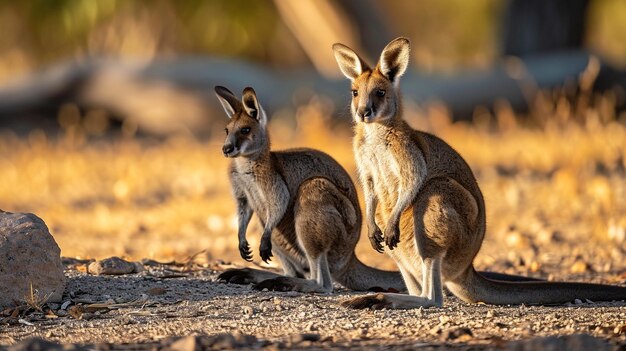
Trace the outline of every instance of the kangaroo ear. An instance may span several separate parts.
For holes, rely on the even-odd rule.
[[[410,42],[408,38],[400,37],[390,42],[384,49],[379,60],[379,71],[393,83],[397,82],[398,78],[404,74],[408,66],[410,51]]]
[[[337,43],[332,46],[334,54],[336,60],[342,73],[349,79],[353,81],[366,70],[369,70],[369,66],[350,48],[342,44]]]
[[[243,106],[247,114],[253,118],[257,119],[262,126],[265,126],[267,122],[267,117],[264,111],[259,103],[254,89],[250,87],[246,87],[243,91],[242,102],[243,100]]]
[[[220,86],[215,86],[215,92],[221,104],[229,118],[231,118],[237,113],[241,112],[243,109],[241,101],[238,100],[231,91],[224,87]]]

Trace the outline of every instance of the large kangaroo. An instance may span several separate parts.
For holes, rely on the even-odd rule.
[[[399,38],[389,43],[384,49],[376,66],[372,69],[351,49],[341,44],[333,45],[334,55],[342,72],[352,83],[352,97],[351,110],[355,123],[354,152],[366,203],[366,221],[371,245],[379,252],[386,251],[396,262],[402,274],[410,295],[394,294],[377,294],[364,296],[343,302],[346,306],[356,308],[366,307],[403,309],[420,307],[439,306],[443,304],[442,281],[453,294],[467,302],[481,302],[493,304],[544,304],[561,303],[578,299],[587,299],[601,301],[626,299],[626,287],[594,284],[538,281],[513,282],[498,281],[475,271],[472,262],[479,250],[485,233],[485,207],[483,197],[470,168],[460,155],[442,140],[430,134],[414,130],[403,120],[399,81],[409,62],[409,39]]]
[[[230,120],[226,128],[227,137],[223,147],[224,155],[233,159],[229,171],[233,194],[236,200],[239,219],[239,250],[244,259],[250,261],[252,257],[246,238],[246,231],[253,212],[257,214],[263,226],[260,248],[260,257],[265,261],[269,260],[273,252],[280,260],[285,276],[266,271],[251,269],[231,269],[221,274],[217,279],[229,282],[242,284],[255,283],[257,289],[282,290],[295,290],[305,292],[331,292],[333,288],[331,278],[348,288],[355,290],[366,290],[374,288],[406,290],[400,273],[379,270],[362,264],[355,255],[354,248],[359,238],[362,219],[355,187],[346,171],[331,157],[319,151],[305,148],[274,152],[270,151],[270,143],[267,128],[267,115],[261,107],[252,88],[244,88],[242,101],[238,100],[227,88],[217,86],[215,91]]]

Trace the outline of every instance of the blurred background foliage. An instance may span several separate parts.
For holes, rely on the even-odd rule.
[[[55,62],[105,56],[139,60],[182,55],[208,55],[241,58],[271,66],[304,67],[310,65],[310,60],[286,24],[273,1],[220,0],[206,1],[199,0],[173,1],[100,0],[96,1],[68,0],[42,0],[22,1],[0,0],[0,82]],[[413,65],[425,70],[449,71],[469,67],[486,67],[499,56],[501,24],[507,2],[500,0],[480,0],[472,1],[456,0],[442,1],[432,0],[406,1],[396,0],[370,3],[393,33],[399,33],[411,37],[413,44]],[[620,0],[593,0],[587,12],[586,46],[614,62],[623,66],[626,61],[626,3]],[[341,12],[340,2],[330,1],[336,12]],[[349,22],[350,14],[344,14],[349,21],[343,25],[354,26]],[[367,41],[355,33],[359,41]]]
[[[181,258],[206,249],[206,258],[240,261],[235,237],[237,221],[226,172],[228,161],[221,154],[225,117],[212,95],[213,85],[225,85],[237,92],[247,84],[255,87],[269,115],[274,149],[303,146],[321,149],[337,159],[352,175],[356,174],[350,139],[348,82],[340,76],[329,45],[334,42],[347,43],[372,62],[389,39],[403,35],[411,38],[413,70],[402,81],[407,119],[415,127],[441,136],[460,152],[472,167],[486,196],[489,231],[478,267],[547,276],[553,269],[582,260],[586,265],[572,273],[624,271],[626,263],[626,115],[623,109],[626,94],[626,49],[626,1],[622,0],[277,0],[149,1],[127,0],[0,0],[0,210],[34,212],[46,221],[65,255],[102,258],[113,254],[132,257]],[[520,18],[510,11],[512,3],[533,6],[584,4],[584,35],[574,49],[556,57],[541,51],[544,60],[503,59],[506,30],[513,22],[562,24],[561,12],[551,9],[541,17],[531,10]],[[372,255],[367,239],[361,241],[356,252],[365,262],[394,270],[395,265],[383,255]],[[453,103],[469,108],[469,119],[457,120]],[[256,249],[260,228],[257,222],[250,228],[249,241]],[[202,126],[213,123],[214,131],[205,138],[197,137]],[[449,97],[426,105],[416,96]],[[604,90],[593,87],[603,74],[609,81]],[[530,41],[553,35],[539,26],[540,33]],[[611,91],[610,86],[621,79],[622,87]],[[523,40],[525,25],[514,25],[520,32]],[[579,25],[571,23],[565,34]]]

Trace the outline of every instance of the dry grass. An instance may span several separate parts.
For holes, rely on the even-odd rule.
[[[34,289],[31,282],[29,293],[25,296],[23,300],[27,307],[35,311],[43,312],[43,307],[47,302],[52,294],[53,293],[43,294],[36,289]]]
[[[134,258],[181,259],[205,249],[207,258],[222,258],[240,263],[236,247],[236,221],[226,173],[227,161],[221,154],[221,137],[206,141],[184,138],[173,138],[160,142],[132,139],[105,140],[85,142],[79,129],[72,127],[61,138],[52,140],[40,131],[33,132],[26,138],[18,138],[9,133],[0,137],[0,208],[5,210],[34,212],[46,221],[60,246],[64,256],[99,258],[116,255]],[[477,114],[477,124],[450,123],[445,108],[435,105],[423,110],[407,105],[408,116],[418,126],[444,138],[465,157],[476,173],[486,198],[489,228],[483,254],[478,259],[479,265],[488,266],[496,260],[502,247],[513,248],[520,245],[533,245],[547,233],[568,236],[603,246],[609,239],[623,249],[626,226],[626,125],[601,106],[612,97],[594,97],[582,110],[580,99],[570,102],[554,99],[543,105],[541,122],[531,115],[535,128],[518,125],[519,119],[503,105],[487,124],[485,114]],[[299,145],[318,148],[332,155],[354,175],[355,170],[351,147],[351,131],[346,126],[329,127],[328,117],[334,107],[321,100],[315,100],[297,111],[295,129],[277,119],[270,126],[275,150]],[[358,248],[359,255],[367,262],[392,269],[394,265],[381,255],[374,255],[366,241],[362,240]],[[255,223],[249,230],[249,240],[255,249],[258,244],[260,227]]]

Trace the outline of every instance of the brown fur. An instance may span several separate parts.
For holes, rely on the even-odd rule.
[[[368,267],[359,262],[353,251],[359,238],[362,218],[354,185],[346,171],[331,157],[319,151],[305,148],[273,152],[270,148],[269,138],[266,128],[267,118],[251,88],[245,88],[241,103],[226,88],[216,87],[216,92],[230,118],[227,128],[227,137],[223,150],[226,156],[233,157],[229,172],[233,193],[238,203],[239,225],[239,246],[242,257],[249,261],[252,257],[246,238],[246,231],[252,213],[256,213],[263,225],[260,253],[263,260],[269,260],[273,253],[279,257],[286,277],[263,271],[248,269],[226,271],[220,276],[221,280],[242,283],[255,283],[258,289],[283,290],[297,290],[307,292],[331,292],[333,279],[351,289],[363,290],[377,286],[404,290],[404,284],[398,272],[387,272]]]
[[[591,284],[535,282],[505,282],[487,278],[474,270],[472,263],[481,246],[485,233],[485,206],[482,194],[470,168],[460,155],[442,140],[430,134],[413,130],[402,118],[402,101],[399,89],[399,79],[408,66],[409,42],[407,38],[398,38],[386,46],[376,67],[372,69],[352,50],[340,44],[333,46],[336,58],[342,71],[352,82],[352,112],[355,122],[354,151],[366,201],[366,219],[370,240],[375,250],[383,251],[383,240],[387,251],[398,265],[411,295],[383,294],[362,297],[348,301],[344,305],[357,308],[368,307],[413,308],[421,306],[439,306],[443,305],[442,282],[457,296],[466,301],[500,304],[546,304],[570,301],[576,298],[598,300],[626,299],[626,288]]]

